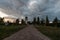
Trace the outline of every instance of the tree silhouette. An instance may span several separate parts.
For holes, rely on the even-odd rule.
[[[16,19],[16,24],[19,24],[19,19]]]
[[[21,23],[22,25],[26,24],[24,20],[22,18]]]
[[[53,23],[56,27],[58,23],[58,18],[56,17],[53,22]]]
[[[3,19],[5,18],[0,18],[0,24],[4,24],[4,23]]]
[[[36,24],[36,17],[34,17],[33,20],[33,24]]]
[[[44,19],[42,17],[41,21],[41,25],[44,25]]]
[[[37,24],[40,24],[40,19],[41,18],[37,17]]]
[[[26,25],[28,21],[28,17],[26,15],[25,19]]]
[[[49,24],[49,20],[47,15],[46,17],[46,26],[50,25]]]

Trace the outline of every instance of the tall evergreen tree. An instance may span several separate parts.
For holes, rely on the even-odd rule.
[[[49,20],[47,15],[46,17],[46,26],[50,25],[49,24]]]
[[[41,18],[37,17],[37,24],[40,24],[40,19]]]
[[[28,17],[26,15],[25,20],[28,20]]]
[[[26,15],[25,19],[26,25],[28,21],[28,17]]]
[[[33,24],[36,24],[36,17],[34,17],[33,22]]]
[[[57,26],[58,22],[58,18],[56,17],[53,22],[53,24]]]

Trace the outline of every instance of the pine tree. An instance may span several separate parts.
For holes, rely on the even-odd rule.
[[[28,17],[26,15],[25,20],[28,20]]]
[[[58,18],[56,17],[53,22],[53,23],[56,27],[58,23]]]
[[[40,19],[41,18],[37,17],[37,24],[40,24]]]
[[[46,17],[46,26],[50,25],[49,24],[49,20],[47,15]]]
[[[36,17],[34,17],[33,22],[33,24],[36,24]]]
[[[28,21],[28,17],[26,15],[25,19],[26,25]]]

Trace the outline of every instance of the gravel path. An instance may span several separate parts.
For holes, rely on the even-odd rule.
[[[35,28],[31,25],[30,25],[25,28],[12,35],[11,36],[4,39],[2,40],[50,40],[50,39],[41,33]]]

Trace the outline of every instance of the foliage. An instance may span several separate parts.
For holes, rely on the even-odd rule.
[[[26,24],[24,20],[22,18],[21,23],[22,25]]]
[[[1,25],[4,24],[3,19],[5,18],[0,18],[0,23]]]
[[[33,22],[33,24],[36,24],[36,17],[34,17]]]
[[[50,25],[49,24],[49,20],[47,15],[46,17],[46,26]]]
[[[41,18],[37,17],[37,24],[40,24],[40,19]]]
[[[27,15],[25,18],[26,22],[28,19]]]
[[[44,19],[42,17],[41,21],[41,25],[44,25]]]
[[[60,40],[60,28],[58,27],[57,27],[45,26],[40,25],[40,26],[37,27],[36,25],[36,27],[40,32],[47,36],[53,40]]]
[[[26,26],[24,25],[10,25],[6,26],[4,25],[0,25],[0,40],[2,40],[2,39],[7,37],[16,32],[19,30],[20,30]]]
[[[16,24],[19,24],[19,19],[16,19]]]
[[[58,18],[56,17],[53,22],[53,23],[56,27],[58,23]]]

